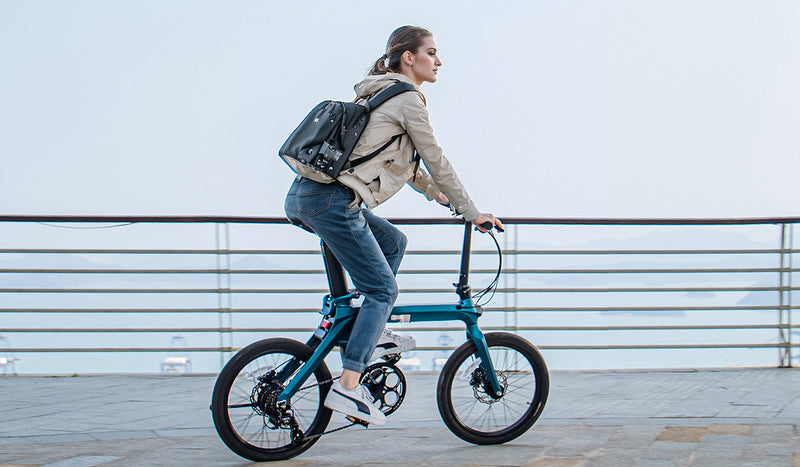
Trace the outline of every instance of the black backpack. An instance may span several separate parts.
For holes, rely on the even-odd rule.
[[[400,138],[403,134],[396,135],[379,148],[356,161],[349,161],[350,156],[368,122],[371,111],[389,99],[404,92],[417,90],[411,83],[399,82],[387,87],[371,98],[364,105],[349,102],[331,101],[322,101],[307,115],[278,151],[280,156],[298,175],[323,183],[331,183],[341,171],[363,163],[373,158]]]

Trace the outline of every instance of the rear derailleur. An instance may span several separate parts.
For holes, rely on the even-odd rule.
[[[278,398],[284,388],[282,384],[274,379],[276,371],[272,370],[257,378],[258,382],[253,389],[250,398],[251,405],[256,413],[263,416],[265,426],[271,430],[280,430],[278,429],[290,430],[292,442],[298,442],[303,440],[303,433],[299,426],[292,409],[288,401],[279,401]]]

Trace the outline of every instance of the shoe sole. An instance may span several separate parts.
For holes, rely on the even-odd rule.
[[[359,413],[353,414],[353,403],[358,404],[364,404],[363,401],[356,400],[346,395],[336,392],[335,391],[336,397],[331,400],[329,395],[324,402],[324,406],[330,409],[344,414],[350,417],[355,418],[366,423],[382,426],[386,423],[386,419],[377,419],[368,414],[358,411],[357,406],[355,411]],[[346,397],[347,401],[339,400]]]
[[[416,346],[416,342],[414,341],[409,344],[394,347],[386,348],[379,347],[374,351],[369,360],[370,361],[376,360],[387,355],[398,354],[408,351],[413,350]]]

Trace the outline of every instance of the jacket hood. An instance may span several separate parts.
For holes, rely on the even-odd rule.
[[[398,73],[386,73],[384,74],[367,76],[363,81],[354,86],[355,91],[358,98],[366,98],[376,93],[386,87],[397,82],[406,82],[412,84],[414,84],[409,78],[402,74]],[[418,91],[420,89],[415,85]]]

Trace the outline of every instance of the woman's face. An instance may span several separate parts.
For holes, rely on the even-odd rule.
[[[437,50],[435,42],[432,36],[428,36],[424,38],[423,43],[418,50],[416,54],[409,54],[411,63],[407,68],[409,72],[407,74],[412,81],[419,85],[425,82],[429,82],[434,83],[437,79],[437,73],[438,69],[442,64],[437,55]]]

